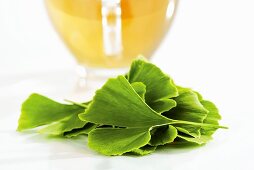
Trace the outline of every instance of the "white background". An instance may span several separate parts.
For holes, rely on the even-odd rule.
[[[172,76],[176,83],[190,87],[202,93],[204,97],[213,101],[217,104],[223,117],[222,124],[229,126],[230,130],[221,130],[216,133],[213,141],[205,146],[194,149],[169,149],[165,151],[159,151],[151,155],[143,157],[105,157],[97,154],[86,147],[86,139],[74,140],[51,139],[47,140],[42,136],[17,134],[15,131],[21,103],[31,92],[40,92],[56,99],[62,99],[72,93],[75,62],[71,55],[60,40],[49,21],[42,0],[0,0],[0,166],[0,170],[19,169],[33,170],[38,169],[53,169],[139,169],[143,168],[150,169],[165,169],[170,170],[191,169],[195,170],[202,169],[237,169],[254,169],[253,161],[254,145],[253,124],[254,116],[254,89],[253,63],[254,51],[254,0],[180,0],[177,16],[167,38],[151,60]]]

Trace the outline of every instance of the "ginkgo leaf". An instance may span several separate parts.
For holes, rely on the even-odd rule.
[[[174,98],[178,106],[163,114],[172,119],[188,121],[192,122],[203,123],[203,122],[206,117],[208,112],[206,108],[200,103],[198,96],[195,92],[188,90],[184,89],[184,92],[181,88],[181,90],[178,97]],[[184,124],[179,124],[174,126],[179,127],[178,130],[189,135],[192,135],[193,137],[200,136],[200,127]]]
[[[170,125],[163,125],[165,126],[155,127],[151,132],[151,140],[149,142],[150,145],[155,146],[162,145],[173,142],[174,140],[177,136],[177,130],[174,126]]]
[[[146,146],[140,147],[142,148],[132,150],[130,153],[131,153],[142,156],[149,154],[155,151],[156,150],[156,146],[144,145]]]
[[[132,88],[133,88],[140,97],[144,100],[145,100],[146,86],[141,82],[133,82],[135,83],[131,83]]]
[[[41,95],[37,94],[32,94],[22,105],[21,113],[17,130],[20,131],[28,129],[31,129],[40,126],[48,124],[62,120],[73,115],[76,115],[85,111],[85,108],[80,106],[75,105],[71,105],[61,104]],[[68,126],[73,126],[75,127],[77,125],[68,124]],[[77,117],[77,121],[78,121],[82,122]]]
[[[217,108],[212,102],[206,100],[202,100],[201,102],[204,107],[209,111],[206,117],[203,122],[204,123],[216,125],[219,125],[219,121],[221,118],[221,117]],[[206,135],[210,136],[219,128],[209,127],[202,127],[201,129],[201,133],[202,135]]]
[[[130,83],[128,82],[124,76],[119,76],[113,79],[109,79],[101,89],[97,91],[94,97],[92,102],[86,110],[85,112],[79,115],[80,119],[86,121],[98,124],[110,125],[124,127],[149,127],[157,125],[166,124],[171,122],[171,120],[157,113],[149,107],[135,91],[132,87]]]
[[[86,123],[84,127],[76,129],[74,129],[70,131],[64,133],[63,135],[68,138],[76,137],[77,136],[82,135],[86,135],[88,134],[98,126],[98,125],[91,123]]]
[[[158,104],[157,102],[162,99],[167,99],[178,96],[178,91],[173,81],[169,76],[165,74],[156,66],[141,59],[133,60],[129,73],[127,74],[127,78],[130,83],[139,82],[145,83],[143,84],[146,85],[146,89],[145,100],[148,105],[155,110],[156,110]],[[171,104],[173,103],[169,102],[170,107],[165,107],[164,105],[164,108],[172,108]]]
[[[219,128],[217,127],[213,127],[209,126],[205,127],[199,127],[191,125],[187,125],[185,124],[180,126],[176,125],[177,130],[183,134],[179,135],[178,136],[178,137],[192,143],[202,144],[206,143],[210,140],[212,139],[212,134]],[[200,117],[199,121],[194,121],[197,122],[201,122],[206,124],[215,125],[219,125],[218,121],[222,118],[219,114],[218,110],[215,105],[211,102],[206,100],[203,100],[202,96],[198,93],[196,92],[192,92],[197,95],[197,98],[202,106],[206,111],[206,113],[204,117]],[[181,89],[180,96],[183,94],[190,93],[191,89]],[[190,116],[193,118],[197,118],[199,112],[195,111],[197,112],[193,112],[193,114],[197,113],[196,117],[194,116]],[[196,109],[198,110],[202,110],[201,107],[200,109]],[[188,117],[187,119],[184,120],[188,120]],[[195,109],[190,109],[193,110]],[[177,117],[172,117],[175,118]]]
[[[84,127],[88,122],[85,121],[81,121],[78,116],[79,113],[75,113],[77,114],[72,114],[71,116],[67,117],[62,120],[49,125],[39,130],[39,134],[40,133],[51,135],[61,135],[65,133],[66,132],[73,131],[71,130],[76,129]]]
[[[88,140],[88,144],[90,148],[105,155],[121,155],[124,153],[132,151],[146,145],[149,141],[151,137],[149,132],[149,128],[98,128],[89,133]]]
[[[171,99],[163,99],[159,100],[155,102],[152,103],[153,109],[154,110],[158,113],[162,113],[168,111],[173,108],[177,106],[177,104],[175,100]]]
[[[178,137],[192,143],[201,144],[199,145],[207,143],[208,141],[212,139],[212,138],[211,136],[203,135],[202,135],[198,137],[194,137],[183,135],[178,135]]]

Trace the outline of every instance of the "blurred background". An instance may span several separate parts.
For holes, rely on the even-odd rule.
[[[254,44],[254,2],[251,0],[225,0],[221,1],[215,0],[180,0],[177,15],[167,37],[153,56],[152,61],[157,64],[174,78],[177,83],[192,87],[206,94],[211,98],[224,101],[223,97],[233,96],[237,95],[240,98],[244,98],[246,93],[250,93],[254,83],[252,74],[253,70]],[[74,70],[76,65],[75,59],[63,43],[55,31],[48,17],[43,0],[0,0],[0,87],[8,84],[8,82],[27,74],[31,74],[36,75],[37,72],[45,72],[67,70]],[[11,75],[13,79],[8,78]],[[240,110],[245,109],[241,107]]]
[[[249,136],[249,132],[253,132],[252,121],[254,118],[253,106],[254,84],[254,10],[254,0],[179,0],[179,6],[176,17],[170,30],[165,40],[153,56],[152,61],[160,67],[172,77],[177,84],[183,85],[194,89],[201,92],[205,98],[210,99],[215,102],[220,109],[223,119],[222,124],[228,125],[231,129],[227,132],[222,133],[227,135],[221,138],[216,140],[221,141],[225,140],[229,142],[228,148],[226,149],[227,155],[233,157],[219,156],[218,159],[222,160],[228,165],[239,160],[236,155],[241,152],[244,153],[240,163],[230,169],[237,169],[241,168],[242,163],[247,167],[251,166],[250,154],[254,149],[251,142],[254,138]],[[6,108],[10,100],[7,103],[6,97],[13,99],[21,94],[20,100],[16,100],[14,106],[18,108],[12,110],[18,112],[22,99],[36,90],[36,92],[44,92],[49,95],[56,97],[58,93],[67,89],[62,87],[66,84],[54,84],[59,86],[53,87],[45,82],[40,82],[40,88],[34,88],[34,84],[28,83],[27,80],[31,77],[35,77],[41,75],[46,75],[51,76],[51,80],[60,79],[62,81],[66,79],[66,74],[71,75],[74,71],[76,66],[76,62],[55,31],[47,15],[43,0],[0,0],[0,102],[1,107]],[[218,161],[215,157],[206,161],[200,165],[205,165],[212,161]],[[224,169],[230,168],[225,164]],[[46,88],[51,88],[50,92]],[[19,115],[16,113],[15,118]],[[234,152],[231,147],[235,148]],[[55,92],[55,96],[51,94]]]

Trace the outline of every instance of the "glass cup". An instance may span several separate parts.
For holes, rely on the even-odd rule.
[[[169,28],[174,17],[177,1],[178,0],[45,0],[49,15],[57,31],[60,35],[67,46],[74,55],[79,65],[83,66],[88,70],[98,71],[99,70],[114,70],[129,66],[132,60],[138,56],[142,56],[149,59],[153,53],[165,36]]]

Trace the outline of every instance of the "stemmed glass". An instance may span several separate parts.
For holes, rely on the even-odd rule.
[[[55,28],[67,46],[71,50],[79,65],[79,75],[86,83],[86,84],[92,81],[98,81],[103,82],[106,77],[117,74],[129,66],[132,60],[138,56],[142,56],[149,59],[164,37],[170,26],[175,15],[177,0],[45,0],[49,15]]]

